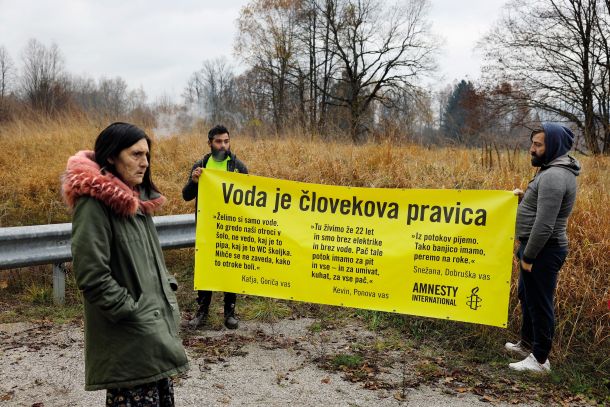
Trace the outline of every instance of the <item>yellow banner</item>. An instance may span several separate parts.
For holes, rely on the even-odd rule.
[[[242,293],[286,299],[393,312],[506,327],[507,319],[517,199],[510,191],[394,189],[362,188],[312,184],[205,169],[199,181],[194,289]]]

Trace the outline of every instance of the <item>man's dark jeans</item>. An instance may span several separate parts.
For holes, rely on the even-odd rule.
[[[522,310],[521,340],[531,349],[534,356],[540,363],[544,363],[547,359],[551,349],[555,326],[554,307],[553,303],[558,274],[566,258],[568,251],[568,247],[548,244],[540,252],[533,263],[532,272],[522,271],[520,262],[526,242],[521,242],[518,252],[520,271],[518,294]]]
[[[197,300],[198,304],[208,310],[211,302],[212,296],[212,291],[207,291],[199,290]],[[233,306],[234,309],[236,301],[237,295],[234,293],[224,292],[224,304],[225,312]]]

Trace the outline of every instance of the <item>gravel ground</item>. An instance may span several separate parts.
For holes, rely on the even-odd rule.
[[[343,372],[321,370],[319,361],[326,355],[334,355],[346,349],[355,341],[365,341],[375,336],[361,327],[349,326],[313,334],[308,328],[315,321],[304,318],[293,320],[287,319],[271,324],[243,321],[237,331],[219,330],[203,330],[184,336],[191,367],[190,371],[175,382],[176,404],[182,406],[307,406],[489,406],[475,394],[454,392],[442,387],[431,387],[412,382],[408,363],[394,363],[376,372],[377,381],[370,382],[367,389],[361,382],[350,381]],[[55,326],[26,323],[0,325],[0,405],[48,407],[55,406],[103,406],[105,392],[84,392],[83,328],[73,324]]]

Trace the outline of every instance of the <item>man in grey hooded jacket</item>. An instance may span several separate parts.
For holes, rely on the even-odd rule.
[[[530,137],[531,143],[530,152],[532,165],[539,168],[533,180],[531,180],[524,194],[519,189],[514,192],[522,197],[517,213],[516,232],[520,245],[517,255],[520,263],[520,272],[518,295],[522,310],[521,340],[516,343],[505,343],[506,350],[525,359],[519,362],[508,364],[511,369],[522,371],[550,372],[550,365],[548,358],[551,348],[555,325],[553,303],[558,273],[564,262],[568,252],[567,222],[574,205],[577,188],[576,179],[580,171],[580,163],[568,153],[572,147],[574,136],[570,129],[560,125],[545,122],[541,129],[533,131]]]

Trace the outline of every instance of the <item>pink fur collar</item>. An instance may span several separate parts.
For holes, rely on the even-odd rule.
[[[109,172],[102,173],[99,166],[94,160],[94,151],[81,151],[69,158],[66,170],[62,177],[62,195],[70,208],[74,208],[78,198],[82,196],[90,196],[101,201],[117,214],[123,216],[131,216],[136,214],[138,209],[147,214],[151,214],[167,200],[162,195],[154,199],[142,201],[138,192],[133,190],[118,178]]]

